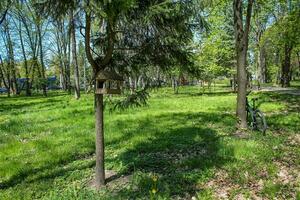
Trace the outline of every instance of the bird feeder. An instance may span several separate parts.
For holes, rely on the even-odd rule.
[[[103,70],[99,72],[96,77],[96,86],[95,93],[98,94],[121,94],[121,90],[120,87],[124,80],[123,80],[122,76],[118,75],[115,71],[111,70]]]

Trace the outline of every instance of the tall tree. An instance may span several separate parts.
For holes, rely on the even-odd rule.
[[[75,18],[73,14],[73,11],[71,11],[70,16],[70,26],[72,46],[72,61],[74,69],[74,84],[75,94],[75,98],[78,99],[80,98],[80,86],[79,71],[77,55],[76,46],[76,42],[75,25]]]
[[[43,44],[42,25],[42,19],[38,16],[37,15],[36,22],[36,29],[38,34],[39,48],[39,53],[41,66],[40,67],[40,72],[41,84],[44,96],[47,96],[47,81],[45,72],[44,55],[43,48]]]
[[[237,116],[237,129],[246,129],[247,127],[246,101],[247,85],[247,56],[249,36],[250,25],[252,12],[253,0],[248,0],[245,23],[243,20],[244,6],[244,0],[234,0],[233,3],[234,20],[235,40],[235,45],[237,65],[237,81],[238,85],[237,102],[236,112]]]
[[[14,95],[15,94],[19,94],[18,86],[17,82],[16,69],[15,63],[14,44],[11,35],[11,30],[10,25],[8,19],[6,19],[4,23],[4,28],[5,38],[7,42],[6,46],[7,50],[8,60],[9,63],[8,64],[9,72],[11,76],[11,80],[8,81],[11,81],[11,87],[10,87]]]
[[[23,29],[22,18],[23,18],[22,13],[22,6],[21,4],[19,8],[17,5],[16,13],[18,21],[18,22],[19,23],[15,22],[15,25],[18,30],[19,37],[20,41],[21,48],[24,61],[25,77],[25,84],[26,96],[31,96],[31,87],[29,79],[29,73],[30,73],[28,61],[25,49]]]

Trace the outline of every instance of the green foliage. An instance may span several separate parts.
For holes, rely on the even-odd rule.
[[[198,68],[199,74],[196,76],[202,80],[210,82],[218,77],[230,77],[234,72],[234,39],[232,22],[231,17],[231,5],[227,2],[219,2],[221,4],[211,5],[211,9],[210,14],[208,18],[208,22],[211,26],[209,33],[203,34],[200,41],[199,50],[196,57],[196,65]]]
[[[147,88],[140,90],[136,91],[133,93],[128,95],[128,96],[121,100],[116,100],[118,101],[113,103],[114,105],[112,109],[113,110],[123,110],[128,109],[134,107],[139,107],[147,105],[148,97],[149,99],[150,95],[148,91],[147,92],[148,88]]]

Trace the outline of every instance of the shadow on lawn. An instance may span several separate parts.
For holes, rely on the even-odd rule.
[[[283,129],[296,131],[300,131],[300,118],[296,115],[299,115],[300,111],[300,96],[288,94],[283,94],[275,92],[269,92],[262,94],[262,98],[264,98],[264,102],[269,101],[282,102],[286,105],[285,108],[274,114],[271,113],[270,115],[266,117],[267,122],[268,126],[269,126],[277,130]],[[294,116],[294,118],[291,117]]]
[[[226,163],[233,161],[233,149],[225,145],[222,141],[224,137],[218,135],[214,129],[204,127],[210,123],[218,123],[227,126],[231,125],[230,115],[221,115],[210,113],[175,113],[173,114],[156,116],[154,121],[147,120],[145,124],[142,125],[144,129],[154,126],[161,127],[161,124],[166,124],[169,126],[150,135],[148,140],[144,140],[136,144],[116,158],[122,165],[127,167],[120,174],[133,174],[141,172],[144,175],[138,176],[135,184],[137,188],[133,189],[123,189],[118,194],[123,198],[128,198],[132,199],[148,196],[151,189],[152,182],[149,174],[153,173],[159,175],[158,189],[160,194],[165,197],[178,196],[183,198],[187,198],[186,194],[194,196],[196,192],[200,190],[198,183],[202,181],[204,176],[210,176],[211,170],[216,167],[220,167]],[[121,139],[115,140],[119,142],[123,140],[128,141],[137,134],[143,134],[140,126],[135,133]],[[186,124],[189,120],[195,121],[194,125]]]
[[[237,93],[235,92],[230,90],[231,91],[212,91],[196,92],[198,93],[192,92],[179,92],[178,94],[182,95],[193,96],[222,96],[231,94],[232,94],[232,95]]]
[[[54,104],[63,102],[63,100],[56,99],[50,98],[46,98],[41,101],[31,101],[30,103],[30,99],[37,99],[39,98],[28,97],[28,103],[24,103],[14,102],[15,97],[11,98],[5,98],[5,100],[4,101],[0,101],[0,113],[3,112],[11,112],[11,110],[15,110],[24,109],[31,108],[29,107],[40,105],[45,107],[54,105]],[[21,114],[23,113],[18,113]],[[1,100],[3,100],[2,98]]]
[[[193,195],[200,190],[198,184],[205,178],[213,176],[212,171],[215,167],[220,167],[226,163],[233,161],[233,149],[227,146],[223,141],[223,137],[218,135],[216,128],[224,127],[229,133],[234,124],[234,119],[232,115],[215,113],[200,113],[184,112],[180,113],[169,113],[158,115],[148,116],[137,121],[130,121],[127,119],[114,121],[112,127],[123,130],[128,129],[122,136],[106,141],[106,148],[125,148],[119,156],[115,157],[107,154],[106,163],[121,163],[124,168],[119,174],[137,174],[141,171],[141,175],[134,179],[133,183],[136,187],[123,188],[118,192],[118,196],[125,198],[140,198],[149,196],[149,191],[152,183],[149,174],[154,173],[159,175],[159,179],[158,184],[159,194],[169,197],[174,196],[186,197],[186,195]],[[64,176],[67,172],[94,167],[95,162],[90,160],[82,164],[71,167],[65,166],[77,160],[81,160],[84,155],[80,155],[70,152],[70,154],[56,160],[51,160],[46,164],[37,168],[25,168],[4,182],[0,183],[0,189],[5,189],[16,185],[22,182],[33,182],[46,181],[50,182],[59,176]],[[126,145],[126,143],[133,143],[133,145]]]

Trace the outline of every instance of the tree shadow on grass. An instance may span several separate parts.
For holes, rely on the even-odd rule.
[[[286,106],[278,112],[274,113],[270,113],[266,118],[268,126],[269,126],[276,130],[284,129],[288,130],[299,131],[300,129],[300,120],[299,116],[300,110],[300,96],[288,94],[283,94],[275,92],[266,92],[261,95],[261,96],[265,102],[269,101],[278,102],[283,102]]]
[[[92,154],[91,152],[89,155],[85,155],[87,159],[86,161],[79,164],[74,165],[73,163],[74,161],[83,159],[83,155],[71,155],[66,158],[61,159],[56,162],[52,162],[36,168],[32,167],[26,167],[26,166],[16,174],[15,174],[8,179],[4,181],[0,182],[0,190],[5,189],[16,186],[18,184],[24,181],[27,183],[30,183],[38,181],[47,180],[53,179],[59,176],[62,176],[71,171],[80,170],[88,168],[95,166],[95,161],[90,159],[90,157]]]
[[[230,90],[228,91],[212,91],[196,92],[198,93],[192,92],[182,92],[178,93],[181,95],[194,96],[218,96],[233,95],[237,93],[235,92]]]
[[[230,116],[221,115],[210,113],[200,113],[196,114],[184,113],[175,113],[168,115],[156,116],[154,121],[159,121],[163,124],[167,124],[168,126],[155,133],[142,141],[135,144],[129,148],[116,158],[125,168],[119,173],[124,174],[141,174],[135,180],[134,187],[130,188],[126,188],[118,192],[118,195],[123,198],[137,198],[148,197],[153,183],[149,174],[155,174],[159,175],[158,188],[160,195],[167,197],[175,197],[187,198],[187,194],[190,197],[200,190],[198,183],[210,176],[214,168],[218,168],[228,162],[233,161],[233,149],[225,145],[223,138],[213,128],[205,128],[205,126],[211,122],[220,123],[225,126],[229,125],[225,118]],[[189,120],[195,120],[198,119],[198,124],[192,123],[185,123]],[[146,127],[153,126],[151,122],[147,121]],[[163,125],[157,124],[158,128]],[[136,135],[140,131],[137,130]]]
[[[31,102],[33,101],[26,103],[21,103],[17,102],[17,103],[12,100],[14,99],[6,99],[5,101],[1,102],[0,103],[0,113],[5,112],[10,112],[13,110],[18,110],[17,115],[18,114],[22,114],[22,112],[18,111],[21,109],[26,109],[31,107],[34,106],[40,105],[44,107],[52,106],[56,104],[61,103],[64,101],[62,100],[50,98],[46,98],[41,101],[35,102],[37,101]]]
[[[123,175],[130,174],[141,174],[134,178],[133,185],[136,186],[122,189],[118,192],[118,196],[125,198],[138,198],[149,197],[149,192],[152,183],[149,174],[154,173],[159,175],[158,187],[159,193],[167,197],[175,196],[186,197],[186,194],[194,195],[199,189],[197,184],[205,178],[212,176],[213,169],[220,167],[226,163],[233,160],[233,150],[225,145],[221,136],[219,136],[215,128],[221,126],[228,131],[234,123],[234,118],[230,114],[185,112],[179,113],[170,113],[147,116],[137,121],[129,121],[126,119],[112,122],[118,129],[125,128],[129,130],[120,136],[112,138],[106,142],[107,149],[123,149],[117,157],[107,154],[106,161],[111,165],[117,162],[121,163],[124,168],[118,173]],[[60,160],[55,160],[45,164],[37,168],[26,168],[0,184],[0,189],[4,189],[15,186],[22,182],[29,183],[34,182],[45,181],[50,182],[59,176],[63,176],[70,171],[94,167],[95,162],[91,161],[85,162],[81,165],[66,168],[65,166],[77,160],[81,160],[82,156],[75,152],[62,156],[56,157]],[[90,151],[90,155],[95,151]]]

